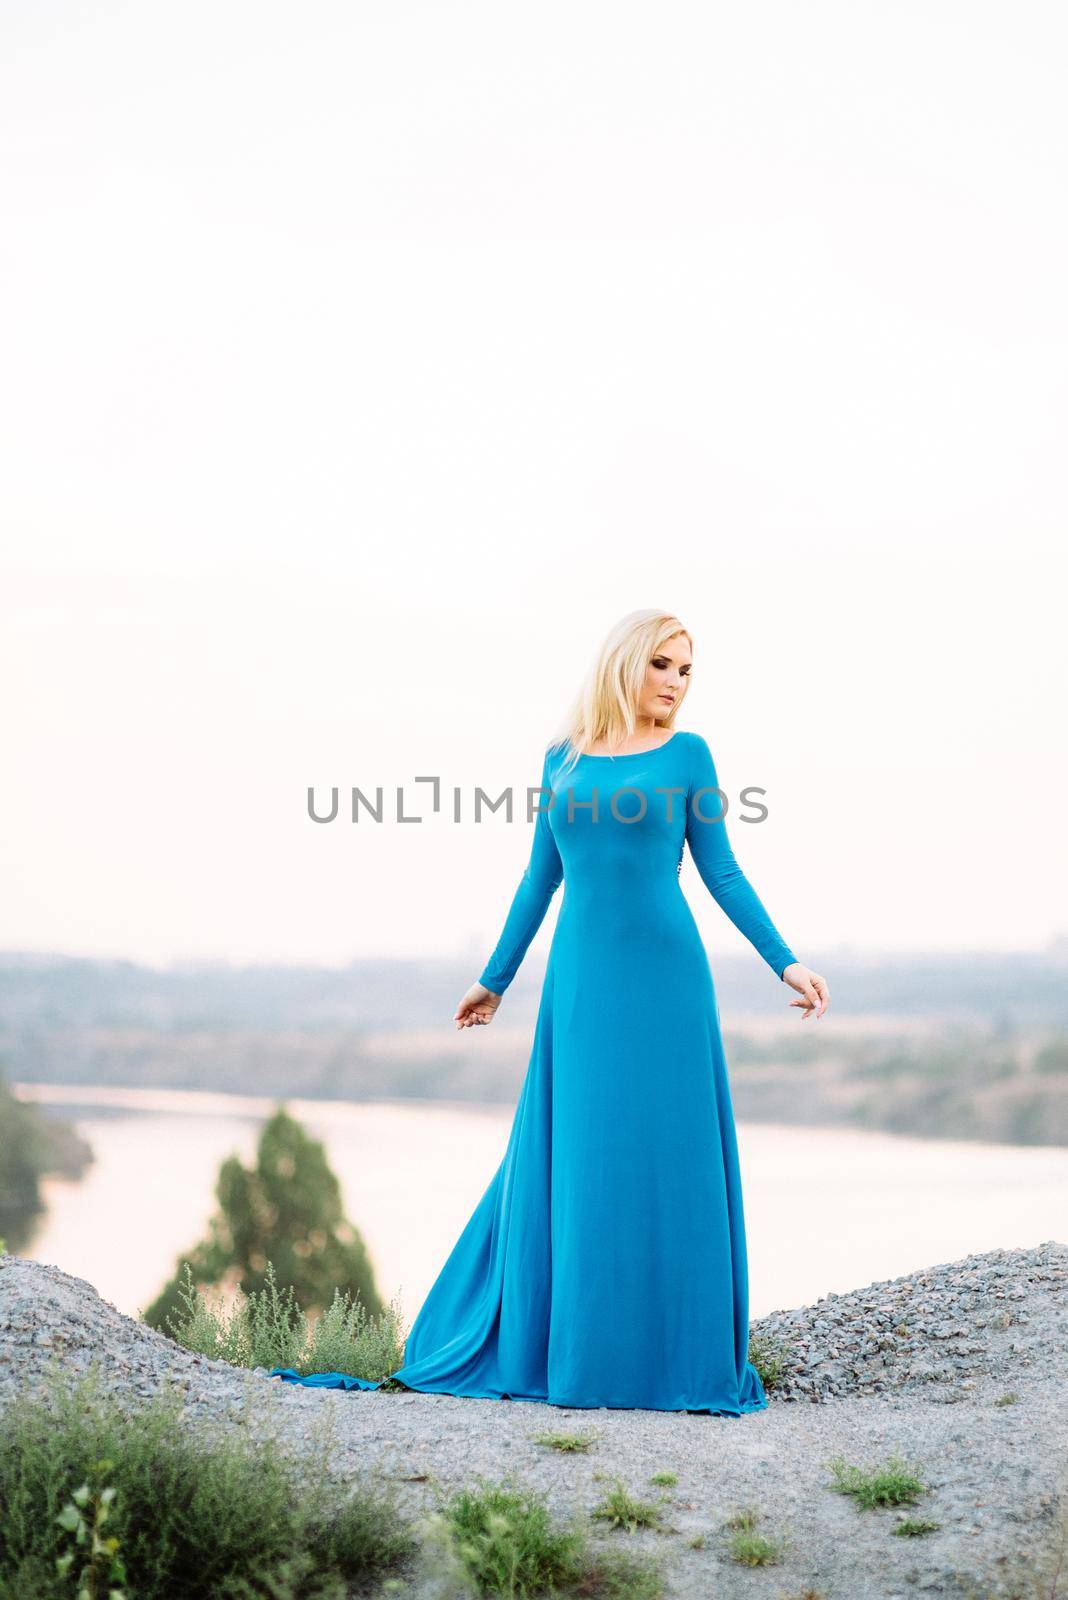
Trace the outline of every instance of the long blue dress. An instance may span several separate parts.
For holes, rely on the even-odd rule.
[[[728,841],[713,757],[703,736],[680,729],[653,750],[618,756],[583,755],[561,776],[568,747],[551,748],[545,755],[530,860],[480,982],[498,994],[510,985],[561,881],[565,887],[548,959],[529,1063],[503,1159],[438,1275],[409,1333],[403,1365],[390,1375],[412,1389],[463,1396],[541,1401],[563,1406],[687,1410],[734,1416],[766,1408],[766,1394],[748,1355],[748,1273],[739,1159],[718,1006],[707,955],[679,878],[685,842],[710,893],[777,975],[795,960],[739,866]],[[275,1368],[285,1380],[326,1387],[375,1388],[377,1383],[334,1371],[301,1377],[292,1369]]]

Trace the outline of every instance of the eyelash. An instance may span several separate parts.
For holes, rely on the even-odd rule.
[[[652,665],[659,670],[663,670],[670,664],[666,661],[658,660],[653,660]],[[687,676],[690,674],[690,668],[688,665],[680,668],[680,675]]]

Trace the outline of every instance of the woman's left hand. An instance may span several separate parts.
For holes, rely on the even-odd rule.
[[[480,983],[476,982],[469,989],[461,1001],[454,1015],[454,1020],[458,1029],[472,1026],[489,1024],[501,1003],[502,996],[488,989]]]
[[[802,1008],[802,1021],[814,1014],[821,1018],[829,1004],[829,990],[824,978],[798,961],[786,967],[782,974],[782,980],[796,990],[802,998],[792,1000],[789,1005]]]

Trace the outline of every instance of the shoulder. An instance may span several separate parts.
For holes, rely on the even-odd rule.
[[[700,777],[703,782],[714,781],[716,774],[715,762],[708,741],[701,733],[691,730],[686,730],[678,736],[686,740],[682,752],[685,758],[691,777]]]
[[[550,781],[564,768],[572,753],[570,741],[566,739],[562,741],[556,740],[543,749],[542,760],[542,773],[544,778]]]

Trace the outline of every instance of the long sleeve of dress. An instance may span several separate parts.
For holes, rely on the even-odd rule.
[[[540,806],[535,822],[531,852],[528,865],[518,885],[499,940],[478,981],[495,994],[503,994],[515,976],[529,946],[543,921],[553,895],[563,878],[563,864],[549,823],[548,808],[551,793],[550,774],[550,752],[547,750],[542,768]]]
[[[694,755],[687,803],[686,838],[701,878],[720,907],[780,978],[784,969],[798,959],[784,942],[734,856],[722,818],[724,799],[717,793],[718,781],[714,761],[707,743],[700,735],[693,737]],[[697,795],[697,815],[693,806]]]

